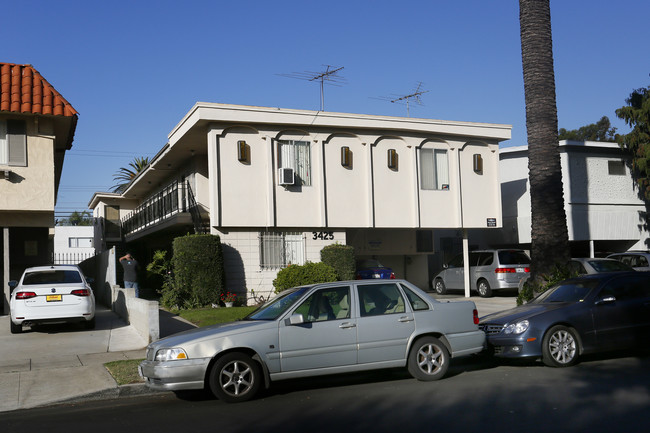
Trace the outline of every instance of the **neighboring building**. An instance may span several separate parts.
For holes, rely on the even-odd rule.
[[[278,270],[290,264],[320,261],[320,249],[335,242],[354,246],[358,257],[375,257],[404,277],[425,288],[429,286],[435,231],[440,228],[457,230],[502,227],[498,178],[498,143],[510,138],[510,125],[502,125],[336,113],[205,103],[197,103],[170,134],[168,142],[122,194],[96,193],[88,204],[104,228],[103,243],[107,248],[124,240],[143,262],[156,249],[169,248],[172,238],[190,232],[209,232],[220,236],[224,247],[228,289],[241,293],[247,290],[268,295]]]
[[[4,313],[8,312],[9,291],[7,281],[17,279],[28,266],[52,263],[54,227],[54,210],[65,153],[71,148],[78,117],[75,109],[30,65],[0,63],[0,279],[4,301]]]
[[[649,234],[643,223],[647,212],[644,202],[639,197],[637,189],[630,172],[631,158],[616,143],[600,142],[581,142],[564,140],[559,143],[564,190],[564,196],[571,253],[573,257],[588,257],[603,256],[612,252],[621,252],[630,249],[648,249]],[[529,249],[531,238],[530,230],[531,224],[530,195],[529,191],[527,146],[502,148],[500,152],[500,166],[504,229],[472,236],[471,241],[496,247],[503,246],[517,246]]]
[[[77,264],[95,255],[95,226],[56,226],[54,229],[54,264]]]

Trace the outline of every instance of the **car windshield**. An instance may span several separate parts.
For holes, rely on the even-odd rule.
[[[598,272],[628,271],[634,270],[633,268],[621,262],[614,260],[596,260],[594,261],[589,261],[589,264]]]
[[[377,260],[369,259],[368,259],[366,260],[360,261],[357,266],[357,268],[380,268],[384,266]]]
[[[21,284],[24,285],[55,284],[68,283],[70,284],[75,283],[81,283],[82,281],[81,277],[78,271],[74,270],[58,270],[54,269],[52,270],[45,270],[26,273]]]
[[[499,251],[498,253],[499,259],[499,263],[503,265],[530,264],[530,259],[523,251],[519,251],[513,250],[515,251]]]
[[[282,292],[277,296],[266,303],[242,319],[243,320],[275,320],[287,311],[290,307],[294,305],[311,286],[305,286],[294,289],[290,289]]]
[[[558,285],[551,288],[534,299],[531,303],[553,303],[576,302],[584,300],[584,299],[591,290],[598,286],[600,280],[585,280],[581,281],[575,280],[563,281]]]

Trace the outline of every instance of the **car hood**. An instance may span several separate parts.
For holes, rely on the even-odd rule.
[[[163,347],[173,347],[189,343],[197,343],[203,340],[208,339],[227,337],[243,333],[257,331],[271,327],[278,327],[277,321],[261,321],[243,320],[240,321],[214,325],[192,329],[175,334],[159,340],[150,344],[149,347],[155,349]]]
[[[480,319],[481,323],[505,324],[524,319],[528,319],[537,315],[558,309],[566,306],[566,303],[547,303],[545,304],[529,304],[518,306],[514,308],[495,313],[485,316]]]

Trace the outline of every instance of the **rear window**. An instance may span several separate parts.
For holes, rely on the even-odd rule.
[[[499,259],[499,263],[503,265],[530,264],[530,258],[522,251],[499,251],[498,253]]]
[[[47,270],[45,271],[40,271],[27,273],[24,277],[22,284],[25,285],[51,284],[72,283],[81,283],[82,281],[81,276],[78,271],[72,270]]]

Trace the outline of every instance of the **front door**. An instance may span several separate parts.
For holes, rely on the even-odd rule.
[[[292,312],[292,314],[302,314],[304,323],[297,325],[291,325],[286,322],[280,325],[279,336],[281,359],[281,371],[286,372],[357,364],[357,336],[356,319],[352,318],[350,311],[350,286],[340,286],[320,289],[315,291]]]

